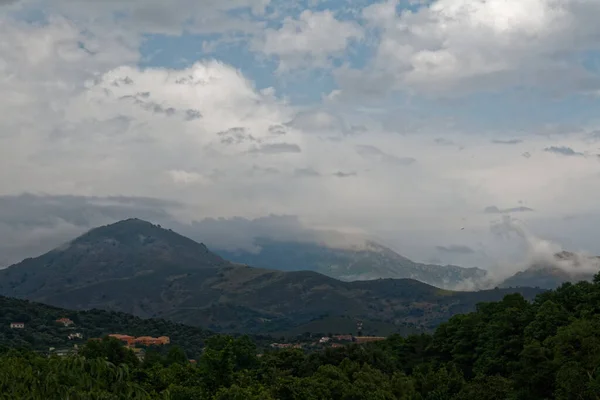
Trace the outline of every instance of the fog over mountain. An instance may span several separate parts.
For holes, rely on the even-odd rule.
[[[28,257],[37,256],[70,240],[92,228],[132,217],[147,219],[207,244],[209,248],[236,260],[257,263],[266,268],[301,269],[313,268],[318,271],[340,279],[372,279],[380,277],[402,277],[406,275],[382,271],[383,264],[387,268],[398,260],[396,265],[412,265],[413,261],[428,264],[455,264],[439,260],[432,261],[426,257],[472,257],[472,252],[485,252],[488,257],[479,267],[489,271],[486,277],[464,276],[459,283],[424,280],[432,284],[459,290],[469,290],[494,287],[516,274],[531,268],[559,268],[569,275],[593,274],[598,269],[595,258],[572,247],[562,246],[559,242],[539,238],[521,221],[507,215],[492,221],[488,229],[489,243],[506,252],[498,256],[490,255],[482,245],[472,247],[453,245],[433,247],[422,253],[425,257],[416,257],[400,236],[398,246],[387,245],[397,253],[384,264],[368,257],[378,257],[375,252],[390,240],[355,230],[337,231],[332,229],[310,228],[297,216],[281,216],[273,215],[252,219],[239,217],[227,218],[207,218],[199,220],[185,220],[190,207],[178,202],[146,198],[120,197],[46,196],[26,194],[17,196],[0,196],[0,265],[7,266]],[[327,253],[326,248],[338,251],[370,251],[373,256],[362,255],[360,268],[336,271],[318,267],[335,253]],[[285,246],[293,242],[296,249],[302,249],[303,244],[321,246],[321,250],[305,260],[297,259],[289,265],[278,265],[272,244]],[[359,256],[343,255],[339,252],[335,262],[349,262]],[[262,243],[271,243],[268,253],[261,254]],[[557,258],[557,253],[574,250],[569,257]],[[470,267],[470,264],[454,263],[462,267]],[[380,243],[373,247],[369,242]],[[373,263],[369,273],[369,262]],[[311,247],[315,251],[320,247]]]

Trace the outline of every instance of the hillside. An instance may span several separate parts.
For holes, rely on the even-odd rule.
[[[500,301],[480,304],[475,312],[455,316],[432,333],[403,337],[396,335],[365,343],[353,343],[338,339],[323,342],[317,351],[303,351],[302,346],[283,349],[261,349],[247,337],[214,336],[208,339],[198,361],[191,364],[185,354],[174,348],[165,356],[155,354],[141,363],[117,342],[101,346],[93,342],[81,348],[78,355],[69,357],[47,357],[34,353],[0,349],[0,396],[4,399],[116,399],[164,400],[168,399],[253,400],[396,400],[597,400],[600,392],[600,274],[593,283],[583,282],[539,294],[532,303],[517,294],[506,296]],[[308,347],[315,341],[309,339]]]
[[[570,252],[563,251],[554,255],[554,259],[544,262],[540,262],[534,263],[531,267],[524,271],[519,272],[503,282],[500,286],[504,288],[517,287],[538,287],[544,289],[554,289],[567,282],[591,281],[596,273],[600,272],[600,257],[583,256]]]
[[[124,313],[99,310],[81,311],[68,310],[37,303],[0,296],[0,347],[24,347],[36,350],[46,350],[50,347],[71,347],[76,344],[80,346],[90,338],[99,338],[114,333],[126,334],[134,336],[170,336],[173,345],[181,346],[191,357],[198,357],[203,347],[205,340],[214,334],[209,331],[195,327],[158,319],[143,319]],[[55,322],[61,318],[69,318],[75,323],[72,327],[66,327]],[[25,329],[10,329],[11,322],[21,322],[25,324]],[[68,334],[80,333],[83,337],[70,340]]]
[[[476,268],[465,268],[449,265],[445,266],[416,263],[379,244],[372,242],[366,242],[364,246],[357,246],[345,248],[337,248],[322,244],[307,242],[283,241],[264,238],[256,238],[253,244],[260,250],[256,251],[234,250],[215,250],[219,255],[228,260],[261,268],[291,271],[311,270],[343,281],[382,279],[414,279],[437,287],[452,289],[466,280],[477,282],[484,279],[487,271]],[[285,263],[280,262],[285,259]]]
[[[539,290],[523,288],[474,292],[450,292],[413,280],[380,280],[344,282],[310,271],[286,272],[255,268],[233,264],[212,253],[202,245],[169,231],[140,220],[128,220],[93,230],[70,243],[35,259],[29,259],[0,272],[0,295],[23,298],[71,309],[101,309],[125,312],[145,318],[162,318],[219,331],[231,331],[252,333],[285,332],[323,317],[345,316],[369,322],[384,322],[391,327],[410,324],[429,329],[446,320],[454,314],[473,310],[478,302],[498,300],[508,293],[517,291],[531,299]]]

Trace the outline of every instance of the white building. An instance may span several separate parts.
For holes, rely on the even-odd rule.
[[[81,333],[77,332],[78,333],[72,333],[68,335],[68,339],[70,340],[81,339],[83,338],[83,335]]]

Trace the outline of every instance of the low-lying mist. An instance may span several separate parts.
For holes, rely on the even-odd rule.
[[[559,243],[539,237],[528,229],[526,225],[520,221],[509,216],[505,216],[498,222],[493,224],[491,228],[492,232],[499,240],[506,239],[516,239],[518,247],[522,249],[522,257],[516,261],[500,261],[496,267],[489,269],[485,278],[479,281],[465,280],[452,289],[462,291],[488,289],[501,285],[505,280],[520,272],[529,270],[542,269],[564,272],[565,276],[575,280],[582,279],[600,271],[600,257],[579,251],[567,251]]]

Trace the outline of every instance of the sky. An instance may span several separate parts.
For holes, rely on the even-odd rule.
[[[332,230],[371,237],[414,260],[498,269],[524,255],[526,243],[502,228],[508,220],[526,227],[534,235],[569,250],[600,254],[600,209],[600,25],[598,0],[316,0],[294,1],[270,0],[52,0],[0,0],[0,205],[0,266],[34,255],[94,226],[134,215],[191,230],[195,225],[212,227],[196,231],[196,239],[235,247],[248,245],[255,234],[280,236],[284,231]]]

